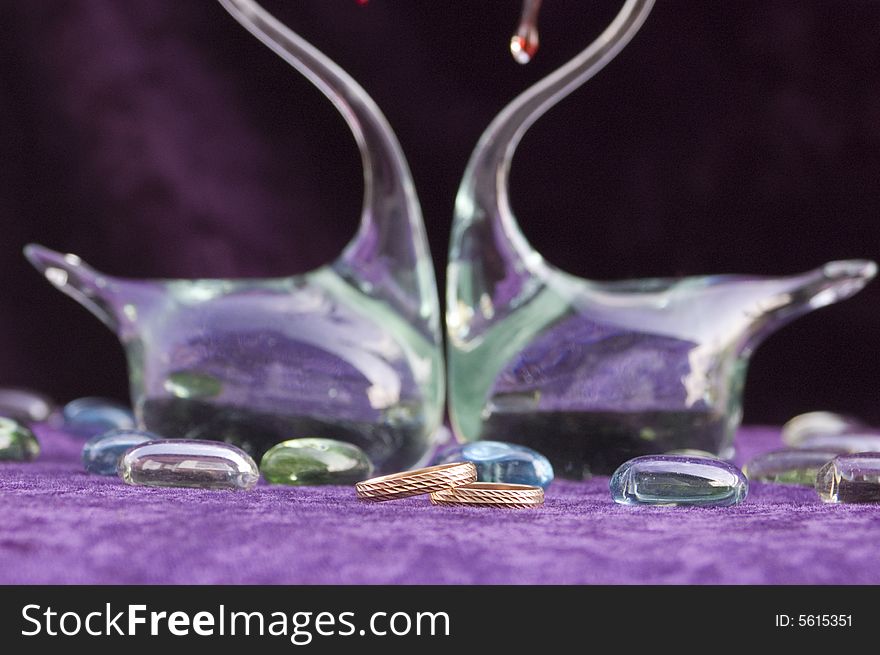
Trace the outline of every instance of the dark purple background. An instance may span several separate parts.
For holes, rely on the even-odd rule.
[[[85,0],[0,2],[0,321],[0,384],[38,387],[63,400],[88,393],[126,397],[125,361],[114,337],[82,309],[55,291],[25,264],[19,249],[29,240],[79,254],[101,270],[126,276],[267,276],[306,271],[333,258],[356,230],[361,191],[359,158],[345,125],[326,99],[211,2]],[[537,123],[520,146],[512,174],[512,200],[526,234],[549,261],[573,273],[598,279],[717,272],[794,273],[836,258],[880,256],[880,2],[789,1],[714,3],[662,0],[637,38],[609,68]],[[364,8],[352,0],[266,1],[267,6],[353,74],[388,114],[412,166],[441,282],[456,187],[478,134],[509,99],[584,47],[616,13],[620,2],[547,0],[542,17],[543,50],[529,67],[516,66],[505,49],[519,12],[518,0],[373,0]],[[746,400],[746,421],[778,423],[801,411],[823,408],[854,412],[880,424],[875,370],[880,366],[880,284],[874,284],[853,300],[806,317],[769,340],[753,360]]]

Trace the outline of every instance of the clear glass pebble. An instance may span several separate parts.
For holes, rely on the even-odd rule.
[[[260,471],[266,480],[272,484],[295,485],[351,485],[366,479],[372,475],[373,465],[365,453],[355,445],[331,439],[315,438],[300,438],[282,442],[268,450],[261,460]]]
[[[41,422],[47,420],[54,410],[55,404],[48,396],[28,389],[10,388],[0,388],[0,416],[7,417],[23,423]]]
[[[131,448],[120,458],[117,470],[119,477],[126,483],[132,485],[163,487],[189,487],[211,489],[247,490],[255,486],[259,477],[259,472],[253,459],[238,447],[213,441],[177,440],[151,441]]]
[[[866,427],[863,423],[854,417],[823,411],[814,411],[795,416],[782,426],[782,439],[785,444],[794,447],[803,447],[802,442],[813,437],[839,434],[846,431]]]
[[[478,441],[453,447],[442,452],[434,460],[433,464],[441,464],[457,462],[472,462],[476,466],[479,482],[487,482],[521,484],[539,486],[546,489],[554,479],[554,470],[549,460],[537,451],[520,445],[496,441]]]
[[[120,457],[130,448],[147,442],[161,440],[159,436],[149,432],[130,429],[115,429],[95,436],[88,440],[83,448],[82,459],[84,467],[87,472],[99,475],[116,475]]]
[[[39,455],[40,449],[39,443],[36,437],[30,429],[13,419],[5,417],[0,417],[0,461],[32,461]]]
[[[798,445],[798,449],[822,449],[835,451],[839,454],[869,452],[880,452],[880,431],[865,428],[858,432],[847,432],[835,434],[817,434],[804,438]]]
[[[62,411],[65,427],[70,431],[78,434],[92,436],[106,432],[113,429],[135,429],[135,418],[130,408],[110,399],[94,397],[85,397],[74,400],[65,405]]]
[[[662,455],[651,455],[632,459],[620,466],[613,474],[610,484],[611,495],[614,501],[621,504],[716,506],[727,506],[739,503],[747,496],[749,482],[739,469],[725,462],[715,459]]]
[[[860,453],[858,454],[840,455],[825,465],[818,473],[815,484],[815,488],[822,501],[830,503],[867,503],[880,502],[880,453]]]
[[[787,484],[811,486],[815,484],[818,471],[826,464],[840,454],[840,451],[828,450],[818,450],[795,449],[769,452],[758,455],[750,460],[743,468],[743,473],[752,481],[769,482]]]

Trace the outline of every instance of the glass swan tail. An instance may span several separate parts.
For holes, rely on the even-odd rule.
[[[36,244],[28,244],[24,249],[25,258],[53,285],[88,309],[108,327],[124,338],[128,330],[124,326],[133,322],[137,312],[161,297],[163,291],[160,284],[147,281],[127,280],[106,275],[94,269],[75,254],[63,254]]]

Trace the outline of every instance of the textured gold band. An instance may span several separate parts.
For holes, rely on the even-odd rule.
[[[356,494],[361,500],[382,501],[397,499],[429,493],[474,482],[477,478],[477,472],[473,463],[451,463],[373,478],[356,484]]]
[[[514,484],[476,482],[455,488],[436,491],[431,494],[431,502],[436,505],[461,505],[506,508],[528,508],[540,506],[544,503],[544,492],[542,488],[537,486]]]

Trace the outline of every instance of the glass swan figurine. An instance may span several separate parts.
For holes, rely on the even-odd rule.
[[[74,255],[64,255],[34,244],[25,248],[26,257],[53,285],[85,306],[119,336],[127,356],[133,405],[141,427],[168,437],[214,439],[238,444],[257,457],[277,442],[296,437],[322,437],[345,440],[362,447],[381,472],[409,468],[427,454],[443,411],[444,379],[437,289],[420,209],[408,167],[397,140],[377,105],[347,73],[251,0],[219,0],[242,25],[318,87],[340,111],[358,142],[364,170],[364,202],[359,232],[335,261],[309,273],[276,279],[135,280],[112,277],[96,271]]]
[[[610,472],[630,457],[690,447],[730,457],[735,433],[741,419],[742,392],[749,356],[764,337],[795,317],[855,294],[877,273],[871,261],[835,261],[802,275],[774,278],[733,275],[598,282],[577,278],[551,266],[531,247],[519,229],[508,199],[508,173],[516,146],[528,127],[551,107],[601,70],[636,34],[653,6],[653,0],[628,0],[608,28],[585,51],[514,99],[491,123],[473,152],[457,195],[447,274],[447,330],[450,417],[457,436],[465,441],[487,439],[521,443],[548,456],[559,475],[572,478]],[[512,41],[514,56],[522,44]]]

